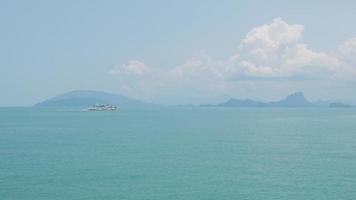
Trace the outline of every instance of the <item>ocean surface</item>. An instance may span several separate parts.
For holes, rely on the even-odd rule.
[[[71,109],[0,108],[0,200],[72,200],[109,199],[134,200],[288,200],[356,200],[356,109],[305,108],[222,108],[166,107],[147,109],[123,109],[116,112],[83,112]]]

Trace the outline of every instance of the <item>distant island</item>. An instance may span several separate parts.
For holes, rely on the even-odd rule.
[[[33,106],[36,107],[77,107],[86,108],[92,106],[96,104],[104,104],[112,105],[120,107],[146,107],[157,106],[157,105],[134,99],[121,95],[98,91],[90,90],[77,90],[68,92],[43,101],[38,103]],[[287,96],[287,97],[278,101],[273,101],[267,102],[259,101],[248,99],[238,99],[232,98],[223,103],[215,104],[209,104],[199,105],[202,107],[321,107],[342,108],[353,107],[350,105],[339,102],[332,102],[324,105],[317,102],[313,103],[306,99],[303,92],[297,92]],[[195,105],[176,105],[182,107],[193,106]]]
[[[317,107],[318,105],[312,103],[306,99],[303,93],[304,92],[297,92],[287,96],[287,97],[281,100],[277,101],[265,102],[252,100],[250,99],[236,99],[232,98],[227,101],[223,103],[213,105],[211,104],[200,105],[206,107]],[[350,107],[352,106],[341,103],[336,102],[331,104],[330,103],[330,107]]]
[[[148,106],[152,104],[137,100],[121,95],[103,92],[99,91],[87,90],[76,90],[62,94],[46,100],[42,102],[35,104],[34,107],[86,107],[91,106],[95,104],[106,104],[115,105],[121,107],[137,107]]]

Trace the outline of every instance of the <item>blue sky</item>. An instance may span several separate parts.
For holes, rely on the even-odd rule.
[[[278,99],[292,92],[302,90],[311,100],[324,99],[346,99],[352,101],[356,101],[356,77],[355,73],[356,61],[356,3],[352,1],[267,1],[162,1],[31,1],[1,0],[0,5],[0,89],[1,93],[0,106],[31,105],[46,98],[69,91],[79,89],[92,89],[124,94],[136,98],[155,102],[171,104],[180,103],[207,103],[220,101],[229,97],[267,99]]]

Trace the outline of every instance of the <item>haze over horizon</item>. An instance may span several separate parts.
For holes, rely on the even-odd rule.
[[[175,2],[157,1],[143,2],[135,1],[127,2],[107,1],[103,2],[69,1],[54,2],[40,1],[4,1],[0,3],[0,23],[2,24],[0,54],[0,88],[2,95],[0,106],[21,106],[32,105],[50,97],[73,90],[82,89],[98,90],[125,95],[133,98],[156,103],[177,104],[217,103],[232,97],[262,100],[275,100],[297,91],[303,91],[309,100],[345,100],[356,102],[356,23],[355,2],[349,1],[327,2],[302,0],[297,2],[272,1],[267,4],[263,1],[225,1],[221,2],[207,1],[183,1]]]

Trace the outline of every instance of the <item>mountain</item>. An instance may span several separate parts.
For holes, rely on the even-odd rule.
[[[59,95],[41,102],[34,105],[36,107],[87,107],[96,104],[110,104],[115,105],[121,107],[144,106],[150,105],[149,104],[141,101],[132,99],[121,95],[108,93],[99,91],[83,90],[72,91],[64,94]]]
[[[307,100],[302,92],[297,92],[292,94],[291,94],[286,97],[285,99],[275,102],[269,102],[268,104],[269,106],[282,107],[309,107],[314,105]]]
[[[302,92],[297,92],[287,96],[286,98],[279,101],[271,102],[264,102],[256,101],[248,99],[244,100],[236,99],[230,99],[226,102],[220,104],[214,105],[202,105],[205,106],[209,106],[230,107],[306,107],[315,106],[307,100]]]

